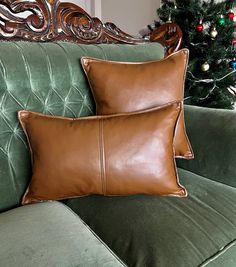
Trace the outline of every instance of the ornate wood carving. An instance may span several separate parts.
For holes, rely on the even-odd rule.
[[[130,36],[119,29],[112,23],[103,24],[98,18],[92,18],[81,8],[71,3],[61,3],[57,0],[2,0],[0,3],[0,39],[9,39],[35,41],[55,41],[57,40],[72,41],[80,43],[112,43],[116,42],[123,43],[141,43],[145,42],[143,39]],[[26,10],[29,14],[24,18],[21,17]]]
[[[181,48],[182,40],[183,34],[182,36],[182,31],[179,26],[175,23],[167,23],[163,25],[162,25],[154,30],[151,34],[150,37],[150,41],[154,42],[158,42],[162,44],[165,48],[166,46],[166,54],[168,55],[179,50]]]
[[[16,40],[39,41],[43,42],[48,41],[68,41],[87,44],[98,43],[118,43],[135,44],[149,42],[147,40],[129,35],[118,28],[112,23],[107,23],[103,24],[98,18],[93,18],[77,5],[70,3],[59,2],[59,0],[0,0],[0,40]],[[157,41],[165,45],[164,39],[159,38],[151,38],[151,41]],[[170,49],[171,40],[168,40],[168,52]],[[176,43],[176,39],[172,38],[174,41],[174,46]]]

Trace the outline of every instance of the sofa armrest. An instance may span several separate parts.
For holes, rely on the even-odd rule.
[[[186,127],[189,138],[192,145],[195,156],[195,159],[191,160],[178,160],[177,165],[182,168],[203,176],[210,179],[218,181],[231,186],[236,187],[236,111],[205,108],[193,106],[189,106],[185,105],[185,115]]]

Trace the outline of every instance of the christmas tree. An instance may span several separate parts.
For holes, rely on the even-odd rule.
[[[222,2],[212,0],[208,1],[190,0],[181,0],[171,1],[165,0],[157,11],[160,19],[160,23],[171,21],[176,22],[181,28],[183,32],[183,47],[189,48],[190,54],[190,59],[187,73],[185,91],[185,103],[194,105],[218,108],[233,109],[236,99],[236,39],[235,32],[236,12],[235,8],[236,0],[220,1]]]

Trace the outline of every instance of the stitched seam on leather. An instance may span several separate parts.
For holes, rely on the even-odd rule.
[[[214,254],[208,258],[197,267],[204,267],[208,265],[208,264],[213,262],[215,260],[221,256],[231,248],[236,245],[236,239],[234,239],[222,248],[219,250]]]
[[[103,119],[100,119],[99,122],[99,146],[100,162],[100,173],[101,177],[102,191],[103,196],[105,192],[104,187],[104,173],[103,164],[104,166],[103,160],[104,162],[103,153],[103,144],[102,131],[102,127]]]
[[[102,160],[103,166],[102,164],[103,178],[104,194],[105,196],[107,192],[106,174],[106,170],[105,157],[105,151],[104,136],[104,121],[105,120],[101,119],[101,138],[102,144],[101,142],[102,146],[101,145],[102,153]]]

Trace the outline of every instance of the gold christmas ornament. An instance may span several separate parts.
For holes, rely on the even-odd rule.
[[[205,72],[209,70],[210,69],[210,65],[206,62],[205,63],[201,65],[201,70]]]
[[[212,39],[215,39],[218,34],[218,33],[215,27],[211,30],[210,35]]]

